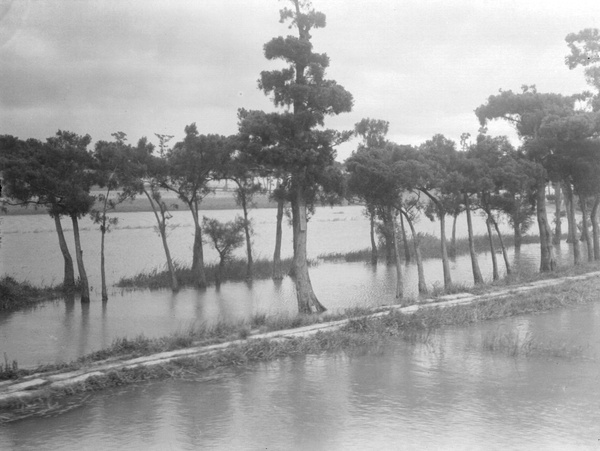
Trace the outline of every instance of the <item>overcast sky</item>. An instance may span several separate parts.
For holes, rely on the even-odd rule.
[[[234,134],[237,130],[237,108],[272,110],[269,100],[256,88],[260,70],[280,68],[283,63],[266,61],[262,53],[263,44],[275,36],[290,34],[286,26],[279,23],[279,9],[287,2],[269,0],[0,0],[0,133],[45,139],[61,129],[92,135],[93,140],[111,139],[111,132],[124,131],[132,143],[144,135],[155,140],[154,133],[166,133],[182,139],[184,126],[196,121],[200,133]],[[519,90],[522,84],[535,84],[540,92],[574,93],[587,89],[581,68],[570,71],[563,62],[568,52],[564,37],[585,28],[600,28],[600,0],[313,0],[313,6],[327,15],[327,27],[313,32],[314,51],[327,53],[332,63],[327,73],[355,96],[353,111],[327,121],[329,128],[348,129],[365,116],[390,121],[389,139],[401,144],[420,144],[439,132],[456,141],[464,131],[476,135],[479,125],[472,111],[498,90]],[[356,141],[339,148],[339,160],[345,159],[356,146]],[[498,125],[489,128],[492,134],[507,134],[511,129]]]

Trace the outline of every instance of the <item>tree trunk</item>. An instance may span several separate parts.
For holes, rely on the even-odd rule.
[[[101,228],[101,294],[102,302],[107,302],[108,298],[106,282],[105,267],[105,237],[107,230],[106,226],[107,220],[106,214],[108,205],[108,200],[110,193],[110,188],[107,188],[106,194],[104,197],[102,217]]]
[[[499,275],[498,266],[493,238],[493,234],[491,226],[491,221],[488,214],[488,216],[486,219],[486,225],[489,241],[491,255],[493,268],[493,280],[495,281],[499,279]]]
[[[73,225],[73,229],[75,245],[76,257],[81,287],[81,303],[90,303],[90,297],[89,286],[87,276],[84,265],[83,258],[83,252],[81,248],[80,237],[78,222],[77,216],[73,215],[71,217]]]
[[[456,244],[456,231],[457,221],[459,214],[454,214],[453,217],[453,221],[451,239],[451,245],[449,251],[450,257],[455,258],[457,253]]]
[[[192,214],[194,223],[194,237],[192,261],[192,265],[191,269],[195,283],[198,288],[206,288],[207,282],[204,262],[203,249],[202,231],[199,218],[199,206],[197,201],[192,201],[187,203]]]
[[[557,245],[560,243],[562,232],[562,223],[560,214],[561,212],[561,203],[562,205],[561,190],[560,183],[555,183],[553,184],[555,196],[555,216],[554,220],[555,222],[555,229],[553,237],[553,244]]]
[[[552,239],[551,230],[548,223],[545,200],[545,182],[543,181],[538,182],[536,197],[536,209],[540,238],[540,246],[541,250],[540,267],[540,272],[554,271],[556,268],[556,262],[554,256],[554,250],[552,244]]]
[[[511,274],[511,268],[508,256],[498,224],[494,218],[490,215],[490,218],[493,224],[500,242],[502,252],[504,260],[507,273],[507,275]]]
[[[105,218],[103,218],[103,221],[101,233],[101,292],[102,302],[107,302],[108,298],[106,282],[105,267],[105,237],[106,233],[105,224]]]
[[[405,263],[409,263],[411,260],[410,248],[409,247],[407,236],[405,228],[403,216],[401,214],[400,217],[400,225],[403,241],[405,257]]]
[[[442,262],[443,266],[444,286],[446,290],[450,289],[452,285],[447,248],[446,240],[445,227],[445,213],[441,212],[438,215],[440,221],[440,225],[441,239],[440,237],[441,244]]]
[[[401,213],[405,216],[410,228],[413,239],[413,243],[415,252],[415,258],[417,266],[418,274],[418,289],[420,294],[426,294],[428,291],[426,283],[421,253],[420,248],[420,237],[416,232],[413,223],[405,212],[401,209]]]
[[[246,198],[245,194],[242,192],[240,195],[240,202],[242,207],[244,219],[244,228],[246,244],[247,258],[247,263],[246,280],[249,281],[253,280],[253,260],[251,243],[250,230],[250,222],[248,218],[248,212]]]
[[[297,257],[296,250],[298,245],[297,241],[298,239],[298,223],[299,211],[298,207],[297,200],[293,195],[290,201],[290,205],[292,213],[292,238],[293,250],[292,263],[288,275],[291,277],[295,277],[296,265],[296,261]]]
[[[62,227],[59,216],[55,214],[54,219],[59,241],[59,245],[61,252],[63,256],[64,264],[64,268],[63,289],[68,292],[74,291],[75,286],[75,282],[73,261],[71,256],[67,245]]]
[[[167,241],[166,234],[166,225],[163,221],[159,226],[160,233],[166,258],[169,271],[171,279],[171,283],[172,291],[175,292],[179,290],[179,284],[176,275],[175,270],[170,253]]]
[[[468,194],[464,194],[465,209],[467,217],[468,233],[469,249],[471,258],[472,268],[473,275],[475,284],[482,284],[483,280],[479,266],[477,257],[474,246],[473,231],[472,224],[470,207]]]
[[[579,196],[580,207],[582,214],[582,239],[586,244],[588,261],[591,262],[594,260],[593,249],[593,245],[589,235],[588,222],[588,218],[586,200],[586,196]]]
[[[513,227],[514,233],[514,241],[515,253],[519,253],[521,249],[522,241],[521,224],[516,222],[515,222]]]
[[[150,195],[146,189],[143,190],[149,200],[156,219],[158,224],[159,231],[165,253],[167,264],[171,279],[171,287],[173,292],[179,291],[179,284],[175,273],[175,269],[173,264],[168,246],[166,235],[166,223],[164,215],[164,211],[162,206],[160,207],[162,219],[159,216],[155,202]]]
[[[566,242],[570,242],[573,248],[574,265],[579,265],[581,262],[581,257],[579,243],[576,233],[577,226],[576,225],[575,208],[575,204],[573,191],[571,186],[569,183],[565,183],[564,186],[565,197],[565,201],[567,208],[567,215],[569,232],[568,233],[569,238]]]
[[[296,203],[293,207],[293,221],[295,225],[294,230],[297,235],[295,242],[294,257],[294,276],[297,295],[298,307],[300,313],[320,313],[326,310],[324,306],[319,302],[313,290],[308,270],[307,253],[307,207],[303,189],[298,187],[295,194]]]
[[[395,244],[393,238],[394,232],[392,229],[391,208],[387,207],[383,210],[382,221],[384,225],[382,229],[384,237],[386,252],[386,264],[391,265],[394,261]]]
[[[396,215],[392,213],[391,218],[392,226],[392,230],[394,245],[394,250],[396,262],[396,271],[397,279],[396,290],[395,295],[396,299],[402,299],[403,295],[403,280],[401,267],[399,255],[400,255],[399,242],[396,231],[397,229],[396,219]]]
[[[371,251],[371,265],[377,265],[378,261],[378,255],[377,246],[375,238],[375,218],[374,220],[375,215],[374,211],[369,211],[370,225],[370,229]]]
[[[217,288],[220,287],[222,279],[222,274],[225,263],[225,259],[221,256],[220,259],[217,271],[215,277],[215,285]]]
[[[282,224],[284,207],[284,199],[278,199],[277,204],[276,234],[275,248],[274,252],[273,261],[273,269],[272,278],[275,280],[279,280],[283,279],[283,273],[281,259],[282,228]]]
[[[573,198],[573,194],[571,185],[567,183],[563,183],[564,200],[567,216],[568,231],[567,232],[567,238],[566,242],[570,244],[575,242],[577,240],[576,235],[576,230],[577,230],[574,212]]]
[[[594,203],[592,207],[590,217],[592,225],[593,248],[594,252],[594,260],[600,260],[600,239],[599,235],[598,214],[598,207],[600,204],[600,194],[597,194],[594,199]]]

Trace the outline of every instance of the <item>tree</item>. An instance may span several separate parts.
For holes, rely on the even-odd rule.
[[[94,222],[100,225],[101,237],[101,294],[103,302],[107,302],[108,298],[105,269],[105,236],[110,231],[112,226],[118,224],[118,218],[109,216],[108,212],[115,209],[117,205],[136,196],[136,191],[123,190],[120,194],[116,191],[120,188],[127,185],[127,180],[131,175],[131,169],[128,160],[130,153],[125,142],[127,140],[125,132],[116,132],[111,135],[115,138],[115,142],[99,141],[95,144],[94,157],[96,161],[95,180],[98,186],[105,189],[104,193],[97,196],[97,201],[101,204],[101,209],[92,209],[91,216]]]
[[[247,264],[246,273],[246,280],[250,282],[253,278],[253,260],[251,239],[252,229],[252,225],[248,211],[253,205],[253,199],[256,194],[266,192],[258,179],[260,172],[253,161],[248,159],[248,153],[237,151],[231,159],[224,170],[222,177],[235,182],[235,191],[236,202],[242,209],[244,221],[244,229],[246,245]],[[279,222],[279,233],[281,233],[281,225]],[[279,240],[279,252],[281,242]],[[243,141],[238,144],[243,145]],[[241,140],[235,139],[239,142]]]
[[[480,164],[481,170],[477,176],[478,188],[478,205],[485,214],[493,266],[493,279],[497,280],[499,276],[498,266],[495,255],[495,250],[491,228],[494,227],[499,240],[506,268],[507,274],[512,273],[507,253],[494,211],[503,211],[503,206],[510,211],[519,211],[518,204],[516,208],[514,195],[503,196],[507,194],[509,189],[515,190],[516,185],[509,176],[521,176],[522,174],[510,174],[508,163],[512,161],[509,157],[516,152],[506,137],[498,137],[494,138],[480,133],[477,137],[476,143],[469,147],[467,157],[476,159]]]
[[[445,288],[449,289],[452,285],[447,247],[445,225],[445,218],[455,195],[458,191],[455,183],[458,174],[452,169],[456,167],[457,154],[454,142],[438,134],[421,145],[418,152],[414,153],[407,162],[406,170],[407,182],[415,189],[422,192],[433,204],[436,216],[440,223],[440,241]]]
[[[548,170],[549,156],[553,151],[552,142],[547,138],[540,136],[542,125],[550,118],[563,118],[573,114],[576,103],[582,96],[566,96],[550,93],[538,93],[534,86],[523,86],[523,93],[516,94],[511,91],[504,91],[497,95],[489,97],[487,103],[478,107],[475,112],[482,126],[486,125],[487,121],[495,119],[501,119],[513,124],[519,136],[523,141],[523,147],[529,159],[539,165],[535,190],[535,203],[539,229],[541,254],[540,263],[540,271],[552,271],[556,268],[556,264],[552,242],[552,235],[547,216],[545,194],[545,188],[549,178]]]
[[[50,206],[50,214],[54,217],[67,216],[71,218],[75,244],[75,253],[79,276],[82,303],[90,303],[89,285],[84,263],[79,228],[79,219],[89,213],[94,203],[94,197],[89,193],[94,181],[94,163],[93,158],[87,147],[91,141],[91,137],[87,135],[82,136],[72,132],[59,130],[54,137],[48,138],[45,144],[36,155],[40,166],[43,170],[35,181],[38,185],[39,193],[46,204]]]
[[[201,288],[206,287],[206,281],[202,243],[202,231],[199,218],[199,209],[201,201],[211,190],[208,185],[210,181],[219,177],[216,173],[222,173],[230,157],[230,151],[225,137],[218,135],[199,135],[196,124],[193,123],[185,127],[185,138],[171,149],[163,151],[168,169],[167,174],[159,180],[160,187],[174,192],[188,207],[192,215],[195,229],[192,262],[192,271],[197,286]]]
[[[267,95],[271,95],[275,106],[288,108],[284,113],[239,110],[240,135],[248,144],[245,148],[261,166],[289,175],[289,191],[291,200],[294,241],[293,273],[296,287],[299,311],[303,313],[320,312],[326,310],[316,297],[309,277],[307,259],[307,210],[314,200],[319,186],[326,182],[327,168],[333,166],[335,155],[334,147],[338,143],[349,138],[350,134],[321,129],[327,116],[350,111],[353,103],[352,95],[334,81],[325,79],[325,70],[330,63],[327,55],[313,52],[310,33],[313,29],[325,27],[325,15],[312,9],[308,1],[290,0],[292,8],[283,8],[280,13],[281,22],[290,21],[290,26],[298,32],[297,36],[276,37],[263,46],[265,57],[270,60],[283,60],[290,65],[285,69],[262,72],[258,87]]]
[[[403,298],[403,279],[400,265],[399,246],[399,241],[396,235],[398,228],[396,218],[398,212],[396,207],[402,204],[402,193],[403,187],[394,166],[402,159],[402,151],[400,146],[389,145],[384,148],[361,147],[348,158],[345,163],[349,175],[348,182],[351,192],[365,200],[379,210],[379,214],[387,217],[390,224],[389,232],[393,243],[394,256],[397,272],[396,298]]]
[[[171,287],[174,292],[179,291],[179,284],[167,240],[167,221],[171,218],[169,207],[162,197],[161,184],[168,175],[167,160],[153,155],[154,146],[144,136],[138,142],[136,147],[130,147],[128,158],[130,173],[124,188],[125,192],[144,194],[149,202],[157,223],[158,233],[161,239],[171,280]],[[166,142],[173,137],[166,135],[159,135],[161,152],[164,156]]]
[[[377,264],[378,257],[374,234],[375,228],[375,217],[379,216],[383,223],[378,228],[378,232],[382,235],[385,242],[386,258],[387,265],[393,263],[395,250],[394,245],[390,209],[385,207],[386,195],[382,199],[380,185],[375,172],[368,169],[361,170],[361,154],[365,156],[368,162],[370,149],[384,149],[387,143],[386,135],[389,128],[389,122],[385,121],[366,118],[355,124],[354,135],[362,137],[363,141],[357,148],[355,160],[347,159],[346,165],[349,175],[347,182],[349,194],[353,197],[357,197],[365,203],[367,212],[370,218],[370,237],[372,245],[372,264]],[[350,161],[351,169],[347,167]]]
[[[216,275],[216,286],[219,287],[222,280],[222,272],[226,262],[231,258],[232,252],[242,244],[244,240],[244,230],[245,220],[238,216],[234,221],[230,221],[223,223],[215,219],[210,219],[204,216],[202,226],[206,234],[210,239],[213,246],[218,253],[220,258],[218,269]]]
[[[475,285],[484,283],[474,245],[474,241],[472,221],[472,205],[471,196],[479,194],[482,190],[489,189],[491,182],[484,177],[485,168],[481,160],[473,158],[469,158],[463,153],[459,153],[460,157],[456,159],[456,170],[455,183],[457,183],[457,188],[462,195],[464,208],[466,213],[467,221],[469,249],[471,259],[474,281]]]
[[[75,281],[73,261],[67,245],[59,215],[51,214],[52,198],[46,196],[45,188],[41,180],[44,169],[39,158],[44,144],[40,141],[31,139],[24,141],[9,135],[2,135],[0,139],[0,170],[3,176],[4,192],[5,199],[3,204],[25,206],[34,205],[34,207],[43,206],[47,207],[48,212],[54,221],[59,241],[59,245],[64,261],[63,289],[68,292],[75,288]]]

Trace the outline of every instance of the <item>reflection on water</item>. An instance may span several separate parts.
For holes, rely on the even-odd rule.
[[[78,450],[83,449],[240,449],[356,450],[371,449],[550,449],[597,448],[600,435],[600,412],[596,403],[599,398],[600,303],[574,309],[476,324],[465,328],[450,328],[440,331],[426,344],[413,345],[401,343],[350,355],[338,354],[292,358],[242,369],[217,371],[191,380],[167,381],[107,391],[93,396],[80,408],[57,417],[30,419],[4,425],[0,430],[0,443],[12,449]],[[564,343],[585,348],[585,353],[567,357],[548,357],[541,355],[513,358],[504,353],[487,351],[483,345],[486,336],[516,330],[529,334],[538,342],[557,347]]]

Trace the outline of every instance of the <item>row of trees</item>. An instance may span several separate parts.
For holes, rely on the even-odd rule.
[[[515,231],[515,242],[518,247],[521,234],[531,225],[534,208],[540,230],[541,272],[555,269],[551,232],[546,212],[546,185],[551,182],[565,193],[571,238],[575,236],[575,203],[578,198],[584,221],[583,234],[591,257],[599,259],[597,211],[600,200],[600,149],[598,140],[600,101],[591,92],[570,96],[539,93],[532,85],[517,93],[505,91],[491,97],[475,111],[483,129],[472,144],[464,134],[459,145],[438,134],[418,147],[399,145],[387,140],[388,122],[366,119],[357,124],[354,131],[340,132],[324,128],[325,117],[351,111],[353,96],[335,81],[324,78],[329,56],[312,51],[311,32],[326,25],[325,15],[312,9],[308,0],[290,0],[291,7],[280,10],[281,22],[288,22],[296,34],[272,39],[263,47],[266,59],[285,61],[285,68],[262,72],[257,84],[281,112],[238,110],[238,132],[235,136],[200,135],[195,123],[185,127],[185,139],[170,146],[171,135],[158,135],[158,150],[144,137],[135,145],[128,144],[124,133],[115,133],[113,142],[100,141],[89,151],[90,137],[62,131],[45,142],[30,139],[23,141],[11,136],[1,136],[0,168],[12,203],[44,205],[55,220],[65,264],[65,286],[74,284],[73,265],[62,234],[60,216],[72,218],[83,302],[90,301],[78,232],[78,219],[90,212],[101,227],[102,243],[115,220],[108,213],[119,203],[138,195],[146,196],[156,219],[175,291],[179,286],[168,248],[166,230],[170,208],[163,196],[165,190],[175,193],[191,212],[195,227],[192,267],[197,287],[206,287],[202,243],[203,227],[199,215],[202,200],[210,191],[211,181],[227,179],[235,182],[237,198],[245,216],[235,226],[220,229],[221,235],[244,228],[247,247],[247,277],[252,278],[251,230],[247,210],[254,194],[263,189],[257,180],[264,176],[278,185],[272,194],[278,205],[273,278],[280,278],[281,225],[285,203],[290,204],[293,239],[293,263],[291,273],[295,282],[300,313],[320,312],[325,309],[314,294],[307,267],[307,221],[317,202],[334,202],[344,196],[364,202],[371,220],[374,253],[376,220],[380,222],[389,262],[399,262],[399,230],[411,229],[419,274],[419,291],[426,290],[415,223],[420,215],[439,220],[445,286],[451,285],[444,221],[450,214],[455,219],[464,211],[467,216],[474,281],[482,282],[472,239],[471,212],[478,208],[485,216],[491,241],[493,229],[502,240],[498,226],[499,214],[506,214]],[[567,62],[571,68],[595,61],[585,57],[599,42],[598,33],[587,30],[567,38],[572,53]],[[499,119],[512,123],[523,143],[517,150],[504,138],[485,135],[486,123]],[[361,145],[343,165],[335,161],[335,146],[351,138],[353,134],[363,137]],[[588,67],[587,78],[599,89],[597,73]],[[239,244],[239,239],[214,243],[224,249]],[[94,184],[106,190],[96,199],[89,193]],[[581,260],[577,239],[572,239],[576,264]],[[403,287],[399,264],[397,297],[402,297]],[[592,223],[593,237],[587,236],[587,221]],[[501,243],[506,267],[510,271],[506,250]],[[219,229],[205,220],[203,228]],[[494,259],[494,278],[498,278],[498,265]],[[103,300],[107,297],[103,281]]]

